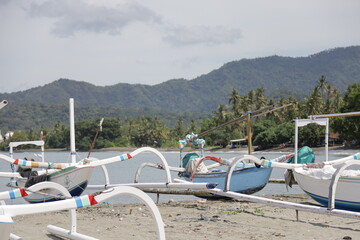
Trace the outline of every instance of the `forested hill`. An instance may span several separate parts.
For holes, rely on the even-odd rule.
[[[64,79],[60,79],[49,84],[23,91],[6,94],[0,94],[0,99],[7,99],[12,104],[30,103],[53,104],[67,104],[69,97],[74,98],[77,106],[91,106],[98,107],[111,106],[131,108],[151,108],[175,112],[196,112],[209,113],[221,103],[226,104],[232,88],[236,88],[241,96],[251,90],[259,88],[265,88],[265,95],[272,97],[279,97],[285,93],[301,98],[309,93],[315,86],[319,78],[324,75],[329,83],[344,92],[349,84],[360,82],[360,46],[353,46],[344,48],[338,48],[321,52],[307,57],[296,57],[298,58],[274,56],[252,59],[244,59],[227,63],[220,68],[191,80],[179,79],[171,80],[155,85],[127,84],[121,83],[111,86],[102,87],[83,82]]]

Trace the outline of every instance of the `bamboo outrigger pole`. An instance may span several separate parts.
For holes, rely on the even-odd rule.
[[[248,142],[248,155],[252,155],[252,135],[251,120],[251,114],[248,114],[247,117],[247,126]]]
[[[265,114],[266,114],[289,106],[293,104],[286,104],[286,105],[275,107],[275,105],[271,105],[254,111],[244,113],[243,115],[237,118],[224,123],[218,126],[205,131],[199,134],[198,133],[198,137],[201,137],[206,135],[214,131],[226,126],[242,120],[247,119],[247,118],[250,113],[251,117],[251,118],[258,117]]]
[[[226,126],[242,120],[247,119],[247,123],[248,143],[248,154],[251,155],[252,153],[252,135],[251,122],[251,118],[259,117],[260,116],[289,106],[293,104],[290,104],[292,103],[277,107],[275,105],[271,105],[257,110],[245,113],[241,116],[235,119],[231,120],[211,129],[207,130],[203,132],[198,135],[200,137],[204,136],[214,131]]]
[[[322,118],[339,117],[347,117],[356,116],[360,116],[360,112],[348,112],[346,113],[340,113],[330,114],[314,115],[310,115],[309,118],[312,119]]]
[[[204,132],[199,134],[198,136],[201,137],[206,135],[216,130],[221,128],[239,121],[243,120],[247,118],[247,115],[251,112],[246,112],[248,113],[245,113],[241,116],[237,118],[224,123],[219,125],[219,126],[213,128],[205,131]],[[258,110],[256,110],[250,113],[255,114],[261,113],[260,112],[274,108],[275,105],[272,105],[268,106]]]

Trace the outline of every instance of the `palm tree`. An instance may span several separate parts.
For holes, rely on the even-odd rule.
[[[255,101],[255,92],[252,90],[248,92],[247,99],[248,109],[250,110],[254,107],[255,103],[254,105]]]
[[[329,85],[327,81],[326,80],[325,76],[322,75],[319,79],[317,83],[317,87],[322,90],[325,90],[327,86],[328,85]]]
[[[264,96],[265,89],[263,88],[257,88],[255,91],[255,105],[256,109],[260,109],[260,108],[265,106],[266,104],[266,100],[267,102],[265,95]]]
[[[219,103],[217,112],[213,112],[215,116],[214,117],[214,121],[215,121],[217,125],[221,124],[227,121],[227,115],[226,106],[222,104],[220,104]]]
[[[185,133],[184,123],[183,116],[181,115],[179,115],[178,119],[174,128],[172,132],[173,137],[180,138],[184,137]]]
[[[339,111],[342,102],[340,94],[338,90],[327,82],[325,76],[321,76],[319,80],[318,81],[317,87],[318,87],[322,97],[323,101],[323,107],[324,107],[321,112],[324,113],[333,113]]]
[[[234,88],[233,87],[231,94],[228,96],[230,97],[228,103],[231,104],[231,109],[235,117],[237,117],[241,115],[240,106],[241,101],[241,97],[239,96],[238,91]]]
[[[313,91],[309,96],[309,97],[304,100],[307,112],[307,115],[313,115],[320,114],[323,112],[321,111],[323,108],[323,101],[321,93],[319,87],[315,87]]]

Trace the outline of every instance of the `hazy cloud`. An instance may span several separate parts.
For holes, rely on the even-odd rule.
[[[9,3],[11,1],[9,0],[0,0],[0,5],[5,5]]]
[[[229,29],[225,27],[221,26],[216,26],[212,27],[208,26],[193,26],[187,27],[183,26],[179,26],[174,28],[168,29],[167,35],[164,38],[164,40],[172,45],[183,45],[206,44],[211,45],[232,43],[240,39],[242,36],[241,30],[237,28]]]
[[[126,26],[134,22],[159,22],[160,18],[158,15],[149,9],[131,1],[127,1],[115,8],[102,6],[91,5],[83,1],[77,0],[48,0],[40,4],[32,3],[28,9],[29,15],[33,17],[45,17],[55,19],[54,27],[52,31],[54,34],[63,37],[68,37],[80,32],[88,32],[114,34],[120,34],[122,29]]]

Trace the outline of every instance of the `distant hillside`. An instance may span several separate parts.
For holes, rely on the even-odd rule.
[[[20,130],[39,129],[43,126],[52,128],[58,121],[65,125],[69,126],[69,100],[67,99],[65,104],[48,104],[30,103],[12,104],[10,103],[0,111],[0,129],[4,135],[5,131],[13,130]],[[75,121],[105,118],[117,118],[125,121],[128,118],[137,118],[141,116],[147,116],[160,119],[166,125],[170,127],[174,127],[180,115],[182,116],[185,126],[189,126],[192,119],[197,122],[211,115],[185,112],[178,115],[168,111],[145,108],[132,109],[114,106],[102,107],[82,106],[78,106],[75,101]]]
[[[7,94],[0,94],[0,99],[8,99],[11,105],[21,105],[25,103],[54,104],[67,104],[69,97],[74,98],[77,106],[100,107],[105,107],[104,113],[108,106],[118,107],[123,109],[130,108],[138,109],[141,113],[146,114],[143,109],[165,111],[178,113],[185,112],[211,113],[220,103],[227,104],[229,95],[233,87],[242,95],[257,88],[266,88],[265,94],[272,97],[295,96],[301,99],[313,89],[320,76],[324,75],[329,83],[344,92],[349,84],[360,82],[360,46],[353,46],[344,48],[338,48],[321,52],[307,57],[296,57],[298,58],[274,56],[252,59],[244,59],[227,63],[220,68],[191,80],[179,79],[170,80],[154,86],[138,84],[127,84],[121,83],[111,86],[100,87],[84,82],[64,79],[60,79],[49,84],[23,91]],[[128,114],[124,110],[122,114]]]

